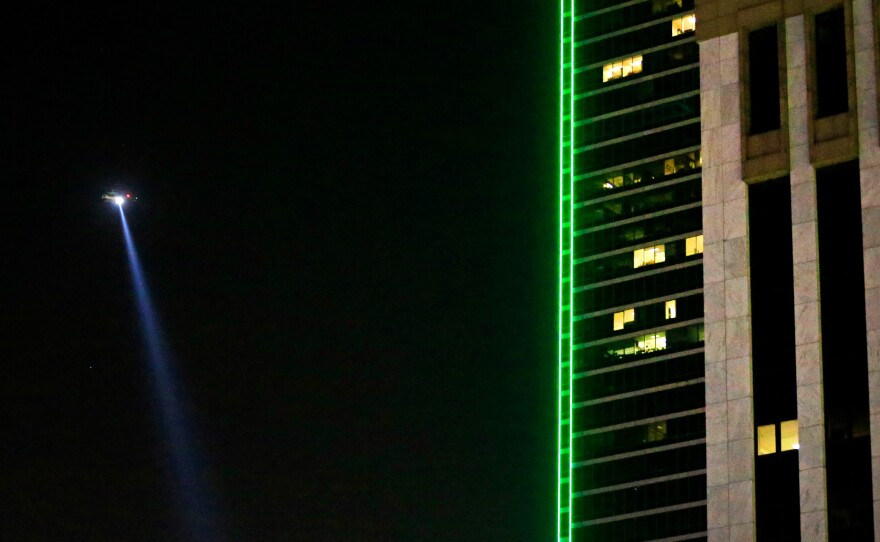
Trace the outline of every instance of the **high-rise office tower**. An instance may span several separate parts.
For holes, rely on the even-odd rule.
[[[699,52],[695,34],[694,0],[563,0],[561,8],[560,139],[559,460],[558,501],[559,540],[596,541],[698,540],[707,537],[703,289],[703,258]]]
[[[696,10],[701,69],[705,328],[707,453],[707,529],[709,540],[822,541],[840,542],[880,539],[880,402],[880,144],[877,118],[877,0],[697,0]]]

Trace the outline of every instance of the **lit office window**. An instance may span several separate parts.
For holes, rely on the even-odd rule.
[[[615,176],[617,177],[609,178],[608,181],[603,185],[605,189],[610,189],[622,187],[624,184],[623,180],[623,176]]]
[[[637,351],[642,352],[649,352],[666,349],[666,336],[665,331],[639,337],[637,341]]]
[[[758,448],[757,455],[766,455],[776,453],[776,424],[758,426],[758,441],[757,445]]]
[[[689,256],[703,253],[703,234],[697,236],[691,237],[686,239],[686,256]]]
[[[615,331],[624,329],[625,324],[629,323],[634,321],[634,309],[630,308],[623,311],[614,313],[613,328]]]
[[[672,36],[675,37],[687,32],[695,31],[695,13],[690,13],[672,20]]]
[[[672,319],[676,318],[676,300],[670,300],[665,302],[665,319]]]
[[[791,420],[780,423],[780,452],[799,449],[799,443],[798,420]]]
[[[638,337],[628,346],[608,350],[608,354],[616,356],[622,356],[652,352],[653,351],[666,349],[666,334],[664,330],[660,332],[654,333]]]
[[[639,55],[619,60],[603,65],[603,82],[628,76],[634,74],[642,72],[642,55]]]
[[[655,246],[634,250],[634,268],[638,268],[646,265],[650,265],[663,262],[665,261],[665,245],[657,245]]]
[[[618,175],[613,177],[609,177],[603,185],[604,189],[613,189],[636,184],[641,182],[641,177],[631,173],[623,175]]]
[[[694,170],[702,167],[701,151],[695,151],[670,158],[663,161],[664,175],[673,175],[680,172]]]
[[[667,425],[665,421],[650,423],[646,427],[646,441],[649,442],[661,441],[666,439],[667,431]]]

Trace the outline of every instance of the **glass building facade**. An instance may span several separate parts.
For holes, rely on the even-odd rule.
[[[561,6],[560,72],[559,423],[558,540],[620,542],[659,540],[698,540],[706,538],[706,466],[703,301],[699,53],[695,35],[694,0],[563,0]]]

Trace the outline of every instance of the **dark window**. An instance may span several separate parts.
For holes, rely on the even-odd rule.
[[[750,32],[748,41],[749,53],[748,57],[749,67],[750,133],[755,134],[766,132],[780,128],[779,58],[778,53],[777,28],[776,25]]]
[[[791,237],[790,184],[788,176],[749,186],[749,216],[751,271],[751,294],[753,341],[753,367],[755,422],[758,426],[797,418],[795,342],[794,325],[794,287],[792,271],[792,241]]]
[[[799,500],[797,434],[796,366],[794,324],[794,295],[789,177],[785,177],[753,185],[749,189],[749,215],[753,341],[754,414],[757,427],[756,490],[756,531],[758,539],[775,542],[800,540],[799,518]]]
[[[865,301],[860,194],[858,161],[816,170],[817,194],[823,370],[829,535],[830,542],[873,539],[871,471]]]
[[[848,97],[844,11],[842,7],[816,15],[815,20],[815,42],[817,106],[816,117],[823,117],[838,114],[849,110]]]

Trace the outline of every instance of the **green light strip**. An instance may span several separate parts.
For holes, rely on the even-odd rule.
[[[573,165],[574,113],[574,0],[560,0],[560,127],[559,139],[560,149],[559,162],[560,166],[559,187],[560,196],[559,219],[559,287],[558,400],[558,429],[557,538],[559,542],[571,542],[572,512],[572,399],[571,394],[573,378],[572,339],[573,290],[572,286],[573,268],[574,169]]]
[[[574,418],[573,417],[573,346],[574,342],[572,321],[574,313],[574,305],[573,286],[574,274],[573,270],[575,249],[574,244],[575,219],[574,210],[574,182],[575,160],[574,156],[575,104],[575,0],[571,0],[569,22],[570,26],[569,45],[570,49],[569,60],[569,163],[569,175],[568,179],[569,187],[569,207],[568,211],[569,221],[569,269],[568,278],[569,308],[568,315],[569,345],[568,359],[569,363],[568,372],[569,407],[568,440],[569,445],[568,464],[568,497],[569,507],[568,522],[569,540],[573,539],[572,527],[573,509],[572,495],[574,479],[572,469],[574,451],[572,435]]]
[[[564,287],[563,274],[563,231],[564,216],[563,207],[565,198],[564,179],[564,119],[565,113],[564,92],[565,59],[564,44],[565,0],[560,0],[560,76],[559,89],[560,93],[559,108],[559,169],[560,167],[559,178],[560,183],[559,190],[560,203],[559,208],[559,298],[558,303],[559,317],[558,326],[559,330],[558,349],[558,400],[557,459],[558,464],[557,497],[557,540],[562,542],[563,524],[562,479],[564,478],[563,467],[563,437],[562,413],[563,395],[562,383],[563,371],[562,341],[563,329],[563,291]]]

